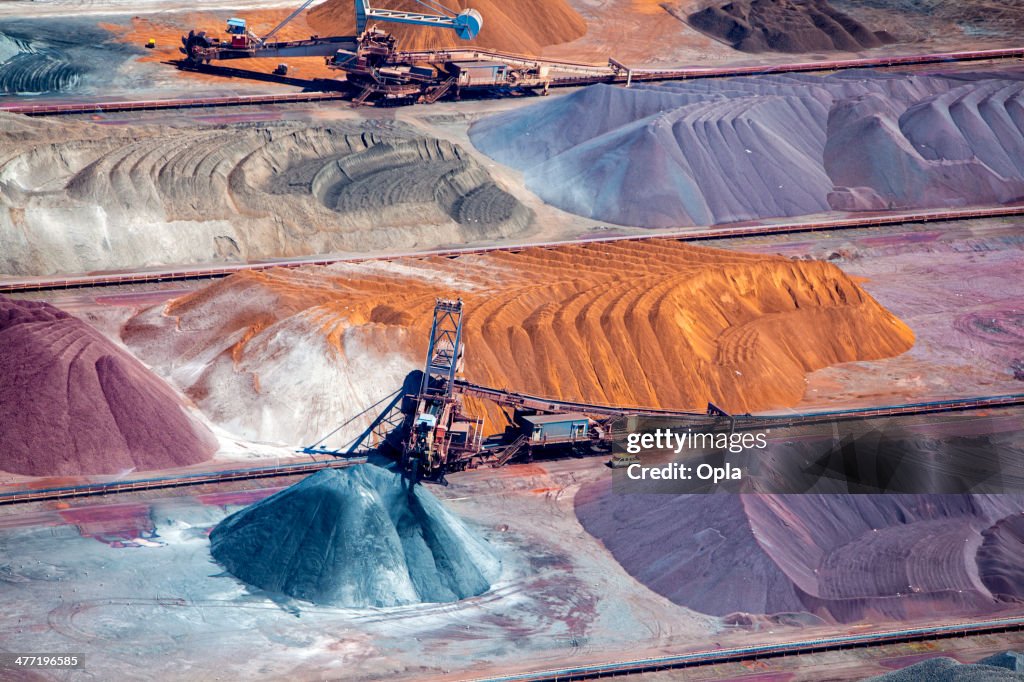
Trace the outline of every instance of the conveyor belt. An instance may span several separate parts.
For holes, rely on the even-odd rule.
[[[168,281],[202,279],[224,277],[237,272],[322,265],[344,262],[388,261],[411,258],[453,257],[498,252],[517,252],[529,248],[554,248],[622,241],[640,241],[650,239],[667,239],[683,242],[702,241],[796,233],[866,228],[906,223],[945,222],[974,219],[1024,216],[1024,205],[1003,206],[869,215],[854,217],[811,221],[750,225],[722,226],[682,232],[653,232],[649,234],[521,244],[372,255],[315,256],[295,259],[272,259],[247,263],[126,272],[112,272],[54,277],[7,277],[0,279],[0,293],[24,291],[54,290]]]

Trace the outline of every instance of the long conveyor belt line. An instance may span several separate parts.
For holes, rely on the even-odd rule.
[[[596,664],[582,664],[573,667],[479,678],[475,682],[563,682],[615,677],[782,657],[813,654],[829,651],[858,649],[913,642],[921,642],[982,635],[1024,631],[1024,618],[1012,617],[977,621],[970,621],[886,631],[859,633],[799,641],[673,654],[651,658]]]
[[[345,262],[387,261],[411,258],[421,259],[439,257],[450,258],[462,255],[476,255],[494,252],[518,252],[528,248],[553,248],[617,242],[665,239],[683,242],[693,242],[776,235],[880,227],[909,223],[948,222],[975,219],[1024,217],[1024,205],[1013,205],[892,213],[796,222],[725,226],[680,232],[656,232],[638,235],[517,244],[370,255],[323,255],[292,259],[270,259],[256,262],[144,271],[71,275],[56,277],[7,277],[0,279],[0,293],[67,289],[182,280],[209,279],[227,276],[237,272],[324,265]]]
[[[43,489],[0,492],[0,505],[96,495],[105,495],[143,490],[179,487],[258,478],[270,478],[310,473],[331,467],[343,467],[366,460],[362,455],[331,460],[178,475],[128,481],[105,482]],[[1024,405],[1024,394],[1010,394],[876,407],[752,417],[757,420],[786,425],[814,421],[873,416],[894,416],[964,411]],[[543,410],[580,412],[596,416],[612,417],[633,415],[710,420],[707,414],[633,407],[620,407],[554,400],[457,381],[456,389],[472,396],[491,400],[504,405],[516,405]]]

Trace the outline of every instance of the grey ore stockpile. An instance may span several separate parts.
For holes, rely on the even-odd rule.
[[[324,470],[224,519],[210,534],[212,556],[232,574],[251,586],[319,604],[352,607],[385,607],[427,602],[451,602],[484,593],[500,572],[500,563],[485,542],[452,516],[424,486],[415,486],[410,494],[406,478],[391,470],[371,463],[342,469]]]

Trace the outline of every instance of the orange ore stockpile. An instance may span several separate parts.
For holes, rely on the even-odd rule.
[[[737,413],[794,405],[803,397],[806,373],[837,363],[894,356],[912,347],[913,332],[830,263],[727,252],[660,240],[521,250],[447,258],[412,259],[289,270],[240,273],[136,318],[125,330],[125,340],[147,360],[175,378],[175,365],[188,367],[177,381],[213,419],[229,424],[247,424],[249,436],[298,439],[323,432],[343,414],[353,414],[400,386],[405,373],[422,365],[435,296],[464,298],[465,377],[473,382],[552,398],[629,406],[702,409],[709,400]],[[495,407],[486,414],[492,429],[503,423]],[[258,423],[252,418],[254,401],[263,413]],[[285,422],[298,432],[273,430]],[[297,418],[272,419],[283,410]]]
[[[544,46],[572,41],[586,34],[586,22],[563,0],[524,0],[514,3],[499,2],[495,0],[457,0],[444,5],[456,12],[469,8],[479,11],[485,18],[479,37],[471,41],[460,41],[450,30],[381,22],[380,27],[396,36],[401,50],[441,49],[455,47],[480,47],[526,54],[538,54]],[[329,0],[309,11],[307,22],[319,35],[353,35],[355,23],[352,0]],[[378,8],[431,14],[435,13],[413,0],[375,0],[371,6]]]

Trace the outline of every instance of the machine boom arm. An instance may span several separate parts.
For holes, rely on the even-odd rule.
[[[362,34],[369,19],[391,22],[452,29],[460,38],[468,40],[476,37],[482,27],[483,19],[479,13],[471,9],[465,10],[453,16],[436,15],[375,8],[371,7],[368,0],[355,0],[356,28],[357,34]]]
[[[310,5],[317,0],[305,0],[305,2],[296,9],[287,17],[268,33],[262,37],[261,41],[266,43],[284,27],[310,6]]]
[[[229,41],[208,37],[205,32],[192,31],[182,38],[183,46],[181,50],[192,64],[209,63],[214,60],[281,57],[330,56],[341,51],[354,54],[359,51],[369,20],[442,28],[453,30],[460,39],[469,40],[477,36],[484,22],[477,10],[467,9],[456,13],[440,6],[435,0],[415,0],[425,7],[449,14],[427,14],[375,8],[370,5],[370,0],[354,0],[357,35],[350,36],[311,37],[307,40],[271,42],[272,38],[317,0],[305,1],[262,38],[255,35],[247,28],[245,19],[233,18],[228,20]],[[391,48],[395,41],[391,38]]]

